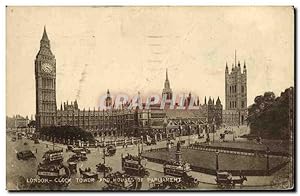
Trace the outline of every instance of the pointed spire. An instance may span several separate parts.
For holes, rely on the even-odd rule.
[[[244,59],[244,69],[246,69],[246,61]]]
[[[235,64],[234,64],[236,67],[236,48],[235,51]]]
[[[62,111],[63,110],[62,101],[61,103],[60,110]]]
[[[205,95],[204,103],[206,106],[207,102],[206,97]]]
[[[43,37],[42,35],[42,40],[47,41],[49,41],[46,30],[46,26],[44,26]]]
[[[168,81],[168,69],[166,69],[166,81]]]

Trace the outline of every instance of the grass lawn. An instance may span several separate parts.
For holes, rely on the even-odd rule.
[[[219,169],[222,170],[265,170],[267,166],[267,158],[263,157],[259,157],[240,155],[231,154],[219,153]],[[216,154],[213,152],[209,152],[191,149],[186,149],[182,148],[182,156],[183,160],[189,163],[193,166],[196,166],[209,169],[216,169]],[[172,148],[169,152],[165,149],[160,151],[146,152],[145,151],[142,156],[154,158],[159,158],[166,161],[171,159],[175,159],[175,148]],[[284,162],[284,159],[280,157],[275,157],[273,156],[269,158],[270,169]]]

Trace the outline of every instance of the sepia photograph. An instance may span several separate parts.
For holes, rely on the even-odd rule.
[[[6,6],[6,191],[96,191],[103,192],[118,191],[145,192],[162,191],[291,191],[295,191],[295,111],[295,8],[291,6]]]

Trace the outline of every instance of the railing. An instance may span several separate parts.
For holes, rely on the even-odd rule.
[[[235,176],[241,175],[250,176],[267,176],[272,174],[285,166],[289,161],[287,160],[282,163],[268,170],[225,170]],[[155,152],[164,151],[168,149],[166,148],[159,148],[157,149],[153,149],[145,150],[143,155],[142,156],[142,157],[147,159],[148,161],[160,164],[164,164],[168,161],[161,158],[156,158],[148,156],[147,157],[147,152]],[[204,173],[212,175],[216,175],[216,170],[197,166],[195,165],[191,165],[191,170],[197,172]],[[209,151],[215,152],[216,150],[217,149],[207,148],[194,147],[188,146],[190,147],[183,147],[181,148],[193,149]],[[242,155],[246,155],[244,154],[239,154],[239,152],[234,152],[237,154]],[[252,155],[250,156],[253,156],[253,152]],[[232,151],[229,152],[232,153]],[[249,152],[248,155],[250,154]]]
[[[254,156],[258,155],[259,156],[266,156],[267,154],[268,153],[264,150],[250,149],[241,148],[227,147],[215,146],[211,146],[203,144],[193,144],[188,147],[184,147],[187,148],[205,151],[212,151],[216,152],[217,151],[225,153],[237,154],[242,155]],[[290,155],[290,153],[286,152],[274,151],[270,151],[269,150],[268,155],[279,156],[289,157]]]

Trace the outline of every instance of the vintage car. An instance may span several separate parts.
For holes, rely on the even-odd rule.
[[[32,158],[36,158],[34,154],[29,150],[25,150],[25,151],[18,152],[17,155],[18,160],[28,160]]]
[[[72,151],[73,150],[74,146],[70,145],[68,145],[66,151]]]
[[[105,156],[111,156],[115,155],[116,151],[116,147],[112,145],[110,145],[106,147],[105,152]]]
[[[34,144],[39,144],[39,140],[37,139],[35,139],[34,142]]]
[[[16,141],[16,137],[12,137],[11,141],[14,142]]]
[[[91,150],[85,147],[83,149],[87,154],[91,153]]]
[[[149,175],[149,171],[147,171],[145,167],[147,162],[147,160],[139,156],[135,156],[128,154],[124,158],[122,154],[122,170],[126,173],[130,175],[142,177],[147,176]]]
[[[82,152],[74,154],[66,161],[68,162],[73,162],[86,161],[87,159],[86,152],[82,151]]]
[[[112,171],[112,167],[107,166],[103,163],[100,163],[96,165],[96,170],[99,172],[104,172],[108,173]]]
[[[90,168],[86,168],[83,170],[80,168],[79,167],[79,172],[82,178],[84,179],[88,179],[92,180],[88,182],[96,182],[94,181],[98,180],[98,174],[96,172],[92,172]]]

